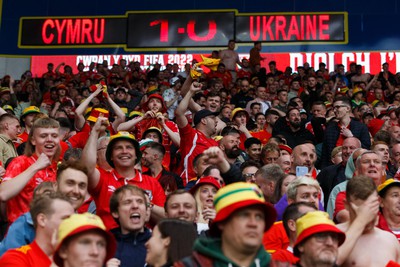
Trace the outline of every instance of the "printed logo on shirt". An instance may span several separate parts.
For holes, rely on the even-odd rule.
[[[25,246],[21,246],[21,247],[16,249],[16,251],[22,252],[23,254],[27,254],[27,252],[31,249],[30,245],[23,245]]]
[[[116,189],[114,186],[110,185],[108,187],[108,191],[110,192],[114,192]]]

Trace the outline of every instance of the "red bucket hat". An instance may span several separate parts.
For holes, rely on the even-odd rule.
[[[162,106],[161,110],[158,111],[164,113],[165,113],[167,109],[165,102],[162,96],[158,94],[155,93],[148,96],[148,99],[142,106],[143,111],[146,112],[149,110],[148,105],[150,101],[152,98],[156,98],[160,100],[162,104]]]

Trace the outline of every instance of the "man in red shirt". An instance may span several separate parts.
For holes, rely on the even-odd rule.
[[[31,209],[31,213],[36,234],[34,241],[30,245],[25,245],[19,248],[7,251],[0,259],[0,266],[34,267],[35,266],[46,267],[50,266],[52,262],[50,258],[54,252],[54,248],[52,242],[52,238],[54,233],[57,229],[62,220],[67,218],[74,213],[74,209],[65,196],[55,193],[52,194],[38,197],[33,200]]]
[[[165,213],[163,208],[165,200],[165,194],[160,184],[155,178],[142,174],[136,170],[135,165],[140,162],[141,154],[139,146],[133,135],[126,132],[119,132],[115,135],[111,136],[106,152],[106,158],[109,164],[113,169],[110,171],[96,168],[96,159],[97,141],[99,134],[108,124],[107,118],[99,117],[93,127],[86,145],[82,154],[82,160],[88,169],[89,175],[89,180],[88,189],[96,204],[97,211],[96,212],[102,219],[108,229],[112,229],[118,227],[110,212],[109,201],[112,194],[117,188],[127,184],[133,184],[145,190],[149,196],[152,205],[151,219],[156,220],[165,216]]]
[[[393,233],[400,242],[400,232],[398,231],[400,223],[400,214],[399,210],[400,196],[400,181],[393,179],[388,179],[382,184],[378,186],[378,192],[380,200],[380,210],[379,214],[377,227],[388,232]]]
[[[179,133],[181,138],[180,147],[182,162],[178,173],[182,178],[185,186],[189,179],[197,176],[193,169],[193,159],[198,155],[208,148],[214,146],[218,146],[217,142],[210,137],[215,134],[217,123],[216,117],[219,112],[214,112],[204,109],[195,113],[193,121],[195,128],[190,125],[185,115],[187,109],[190,101],[195,93],[201,90],[202,84],[194,81],[191,85],[189,90],[176,109],[176,122],[179,128]]]
[[[24,155],[14,158],[7,168],[6,173],[0,187],[0,201],[7,201],[7,212],[9,224],[21,215],[29,210],[29,204],[33,197],[33,192],[37,185],[45,181],[55,182],[56,178],[57,162],[59,158],[60,150],[59,124],[56,120],[49,118],[42,118],[35,121],[32,127],[30,135],[26,146]]]

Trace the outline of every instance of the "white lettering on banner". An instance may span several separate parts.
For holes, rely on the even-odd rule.
[[[293,71],[297,71],[297,67],[300,66],[302,66],[304,64],[303,61],[303,57],[302,53],[290,53],[290,67],[291,67]]]
[[[262,67],[268,68],[268,62],[272,60],[277,62],[278,69],[283,70],[289,65],[295,73],[298,66],[302,66],[307,61],[316,71],[320,62],[325,62],[329,71],[333,71],[335,64],[343,64],[346,71],[352,61],[363,66],[363,72],[375,74],[382,70],[381,65],[385,62],[389,62],[389,68],[392,73],[400,72],[400,51],[379,51],[373,52],[368,51],[364,52],[311,52],[281,53],[260,53],[265,59],[262,63]],[[48,56],[32,56],[32,71],[34,75],[41,75],[47,71],[46,66],[43,62],[52,62],[57,65],[63,62],[73,67],[74,71],[78,63],[82,62],[85,66],[86,72],[90,63],[101,63],[106,59],[110,69],[113,64],[119,64],[119,60],[122,58],[126,59],[128,64],[133,61],[139,61],[143,70],[147,69],[157,62],[162,65],[161,70],[164,70],[166,64],[178,64],[180,71],[184,71],[184,65],[188,63],[191,64],[193,60],[201,61],[201,55],[210,56],[206,53],[197,54],[150,54],[104,55],[90,55],[60,56],[49,59]],[[240,53],[238,59],[249,58],[249,53]]]
[[[362,53],[362,52],[360,53],[355,53],[356,55],[356,60],[357,64],[361,65],[365,67],[364,72],[366,73],[370,73],[370,53],[368,52]],[[345,66],[347,67],[346,64]]]
[[[170,54],[169,56],[168,54],[167,64],[175,64],[175,63],[181,66],[183,66],[188,63],[189,63],[190,65],[193,60],[193,55],[191,54]]]
[[[113,55],[112,58],[113,56],[114,63],[112,64],[118,64],[119,62],[120,55]],[[110,61],[109,63],[110,67],[112,65]]]
[[[342,61],[335,64],[340,64],[340,63],[344,65],[345,70],[346,72],[348,67],[351,62],[355,62],[355,57],[354,53],[343,53],[342,56]],[[334,70],[333,68],[332,70]]]

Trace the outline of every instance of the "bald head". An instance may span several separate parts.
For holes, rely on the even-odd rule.
[[[359,139],[354,137],[349,137],[344,140],[342,146],[342,160],[343,164],[346,164],[350,156],[356,149],[361,148],[361,143]]]

